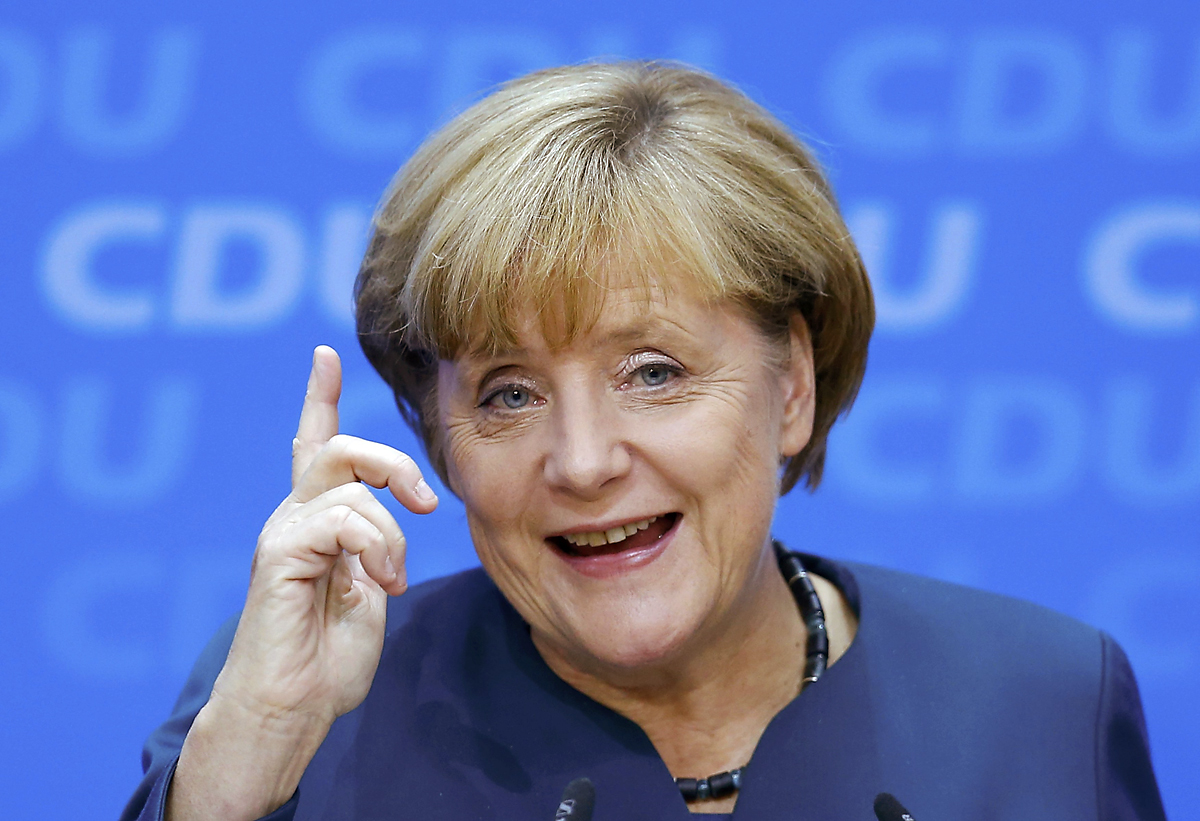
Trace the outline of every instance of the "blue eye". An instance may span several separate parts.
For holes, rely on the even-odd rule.
[[[494,406],[499,406],[498,403],[502,403],[504,408],[513,409],[519,409],[528,405],[530,401],[530,392],[521,386],[509,385],[489,396],[485,403]]]
[[[641,375],[642,382],[647,386],[652,387],[660,386],[664,384],[671,378],[674,373],[674,369],[662,363],[648,364],[638,369],[637,373]]]

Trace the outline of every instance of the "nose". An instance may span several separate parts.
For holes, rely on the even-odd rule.
[[[611,398],[604,396],[602,391],[580,389],[560,393],[551,411],[551,436],[545,463],[545,478],[551,487],[584,499],[595,499],[609,490],[610,483],[628,474],[632,464],[631,454],[622,433],[623,427],[620,412]]]

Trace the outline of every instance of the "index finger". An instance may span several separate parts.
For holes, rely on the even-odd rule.
[[[292,492],[292,497],[303,504],[332,489],[355,482],[362,482],[377,488],[387,487],[401,504],[414,513],[428,513],[438,505],[437,496],[423,478],[420,468],[410,456],[390,446],[343,434],[333,438],[298,480]]]
[[[316,455],[326,443],[338,433],[338,404],[341,388],[341,368],[339,356],[330,346],[321,345],[314,349],[312,364],[296,436],[293,441],[292,486],[296,486]]]

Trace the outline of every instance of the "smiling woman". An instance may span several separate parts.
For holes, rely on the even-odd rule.
[[[516,346],[498,355],[467,354],[441,364],[438,385],[449,484],[466,504],[472,536],[484,568],[529,625],[541,655],[566,678],[568,665],[609,680],[652,681],[672,659],[729,659],[781,603],[793,628],[778,635],[783,642],[800,642],[801,627],[770,553],[764,551],[778,488],[778,464],[807,445],[812,423],[813,393],[807,336],[798,322],[782,358],[741,310],[724,303],[709,304],[689,295],[645,298],[628,288],[611,291],[595,323],[571,343],[551,349],[535,323],[517,331]],[[517,409],[491,398],[511,394],[522,396]],[[646,527],[625,539],[625,525]]]
[[[204,653],[171,719],[147,743],[147,773],[126,818],[572,818],[581,777],[596,784],[596,819],[685,818],[688,811],[751,818],[862,817],[883,788],[899,791],[928,819],[1002,817],[1162,818],[1135,686],[1121,650],[1104,634],[1028,604],[889,571],[788,552],[769,533],[778,497],[798,483],[819,486],[830,426],[850,406],[863,375],[874,311],[867,277],[826,182],[805,148],[761,108],[718,80],[682,67],[635,63],[578,66],[536,73],[505,86],[434,135],[400,172],[382,203],[357,285],[359,339],[448,487],[461,498],[482,568],[405,591],[403,531],[362,483],[387,488],[411,513],[429,514],[438,503],[412,459],[387,446],[336,434],[340,363],[330,348],[317,349],[294,449],[293,490],[262,529],[244,613]]]

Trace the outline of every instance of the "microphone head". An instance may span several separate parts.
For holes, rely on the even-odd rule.
[[[915,821],[912,817],[893,795],[889,793],[880,793],[875,797],[873,808],[878,821]]]
[[[570,782],[565,789],[555,814],[555,821],[591,821],[595,802],[595,787],[587,777],[581,777]]]

